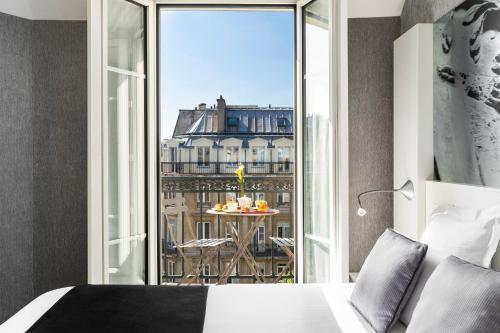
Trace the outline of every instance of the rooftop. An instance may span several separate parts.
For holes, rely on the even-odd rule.
[[[173,136],[175,138],[184,138],[196,136],[238,137],[259,136],[289,136],[293,135],[293,107],[275,107],[270,105],[266,107],[260,107],[256,105],[226,105],[224,98],[221,95],[216,105],[208,107],[203,102],[193,109],[180,109]]]

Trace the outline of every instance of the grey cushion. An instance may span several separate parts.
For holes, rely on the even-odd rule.
[[[432,333],[436,332],[451,333],[485,333],[500,332],[500,273],[474,265],[455,257],[449,257],[439,265],[426,283],[407,329],[407,333]]]
[[[388,332],[397,321],[401,312],[410,296],[419,274],[420,268],[427,250],[427,245],[413,241],[391,230],[387,229],[378,240],[366,260],[360,272],[351,297],[351,303],[370,324],[375,331],[379,333]]]

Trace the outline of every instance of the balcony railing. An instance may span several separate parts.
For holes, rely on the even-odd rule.
[[[294,169],[292,162],[246,162],[242,163],[224,162],[161,162],[161,172],[165,175],[226,175],[233,174],[240,164],[244,164],[246,174],[251,175],[274,174],[282,175],[293,174]]]

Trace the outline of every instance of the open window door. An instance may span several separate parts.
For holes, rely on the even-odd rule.
[[[302,49],[299,72],[302,74],[298,83],[302,87],[300,120],[301,142],[302,177],[299,181],[302,195],[303,238],[299,248],[302,252],[302,272],[298,272],[304,283],[326,283],[334,280],[336,241],[337,201],[336,194],[336,137],[337,115],[336,78],[336,52],[334,48],[334,8],[336,0],[313,0],[300,2],[298,6],[299,26],[299,44]]]
[[[151,217],[148,213],[148,191],[150,180],[147,168],[149,135],[148,114],[155,114],[147,111],[152,109],[152,98],[149,94],[152,67],[148,66],[149,20],[154,12],[153,4],[147,1],[107,0],[89,0],[89,128],[89,283],[129,284],[146,284],[151,282],[148,278],[148,256],[149,240],[148,227]]]

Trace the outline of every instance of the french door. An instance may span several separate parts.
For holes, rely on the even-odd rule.
[[[304,283],[325,283],[334,280],[334,270],[338,267],[335,263],[337,230],[337,221],[336,155],[337,98],[335,90],[336,52],[334,45],[335,27],[334,16],[336,0],[312,0],[299,3],[299,46],[301,50],[301,77],[298,83],[301,87],[301,131],[302,157],[301,172],[302,178],[298,185],[302,190],[302,203],[303,231],[302,244],[302,278]]]
[[[150,221],[154,220],[149,208],[155,197],[149,197],[149,192],[156,193],[156,187],[150,192],[151,174],[149,160],[155,156],[149,154],[150,132],[154,127],[154,114],[149,111],[154,105],[151,90],[151,75],[153,68],[148,60],[151,30],[149,26],[154,9],[152,1],[104,0],[88,0],[89,24],[89,146],[89,283],[130,284],[146,284],[151,282],[148,261],[150,251],[156,247],[149,242]]]

